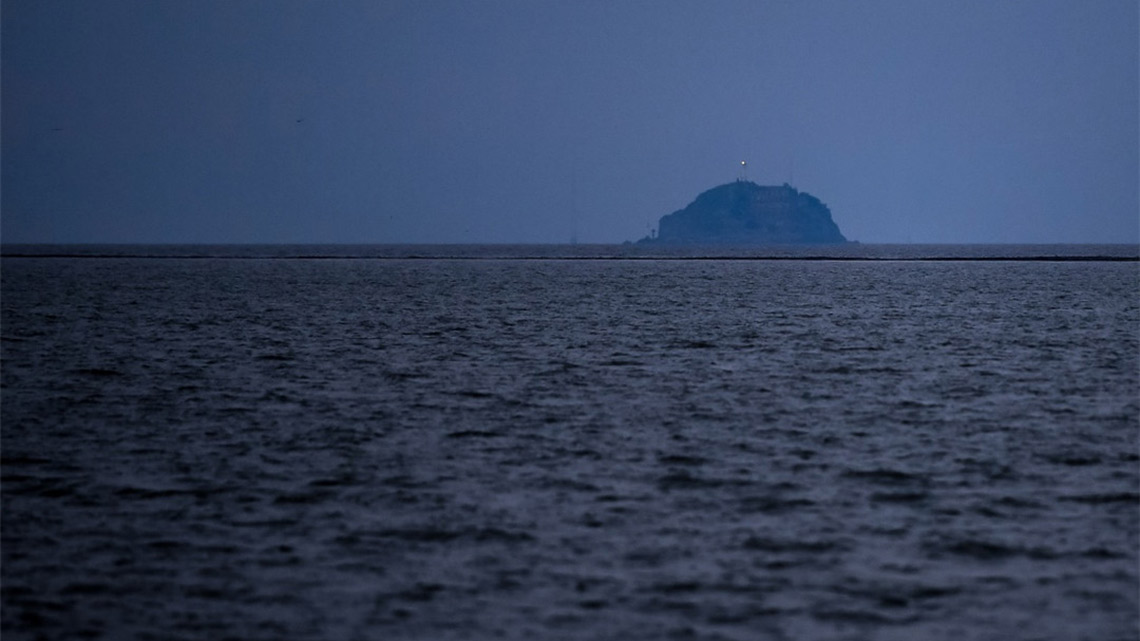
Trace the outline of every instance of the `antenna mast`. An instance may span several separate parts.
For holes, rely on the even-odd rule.
[[[740,170],[737,179],[738,182],[744,182],[748,180],[747,175],[747,163],[743,159],[740,163]]]

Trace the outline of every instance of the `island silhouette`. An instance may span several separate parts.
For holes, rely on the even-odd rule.
[[[705,191],[686,207],[660,218],[657,233],[637,241],[642,244],[831,244],[848,242],[832,219],[830,209],[818,199],[787,184],[780,186],[762,186],[747,180],[737,180]]]

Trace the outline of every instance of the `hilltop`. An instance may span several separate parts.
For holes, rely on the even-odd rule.
[[[832,219],[830,211],[818,198],[785,184],[781,186],[762,186],[749,181],[739,180],[704,191],[685,208],[664,216],[660,220],[657,235],[641,239],[640,243],[689,244],[831,244],[848,242]]]

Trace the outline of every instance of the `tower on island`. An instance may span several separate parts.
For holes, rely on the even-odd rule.
[[[737,179],[738,182],[745,182],[748,180],[747,173],[747,163],[743,159],[740,163],[740,168],[739,173]]]

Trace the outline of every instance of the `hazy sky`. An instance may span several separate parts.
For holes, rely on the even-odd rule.
[[[686,205],[700,192],[735,178],[742,158],[759,184],[791,183],[825,201],[846,237],[866,242],[1140,242],[1138,88],[1140,37],[1137,0],[687,0],[384,0],[301,2],[278,0],[4,0],[0,14],[0,80],[2,84],[0,239],[11,242],[568,242],[575,226],[582,243],[640,239],[660,217]]]

